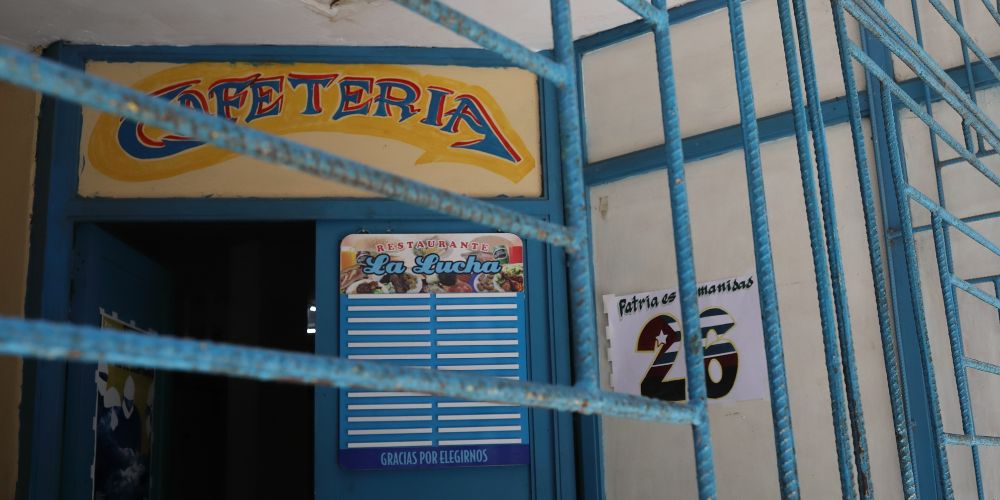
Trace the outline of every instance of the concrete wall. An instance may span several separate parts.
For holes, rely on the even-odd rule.
[[[763,144],[762,155],[799,473],[804,498],[840,498],[828,386],[808,233],[794,137]],[[876,498],[901,498],[902,492],[859,190],[849,125],[841,124],[827,129],[842,249]],[[591,192],[596,288],[599,307],[601,296],[676,287],[676,280],[666,174],[661,170],[594,187]],[[590,161],[597,161],[663,143],[651,36],[638,37],[585,55],[583,77]],[[708,281],[736,276],[754,268],[743,152],[737,151],[686,165],[698,281]],[[605,468],[608,499],[693,498],[696,494],[690,429],[610,419],[604,419]],[[739,122],[726,12],[720,11],[681,24],[672,29],[682,134],[687,137]],[[720,498],[773,498],[779,496],[769,402],[752,401],[711,405],[710,413]],[[749,54],[758,116],[768,116],[791,108],[774,1],[749,0],[744,3]],[[961,433],[961,423],[931,235],[924,231],[917,238],[925,300],[946,430]],[[828,1],[809,0],[821,95],[827,100],[844,94]],[[996,188],[966,165],[944,170],[948,206],[963,216],[1000,210]],[[996,311],[973,298],[960,296],[967,352],[981,354],[985,361],[1000,364],[1000,327]],[[904,112],[901,121],[910,178],[925,193],[937,199],[927,128]],[[1000,378],[969,372],[978,432],[993,435],[1000,433],[1000,421],[994,416],[1000,404]],[[958,275],[969,278],[1000,274],[1000,257],[987,253],[953,231],[955,261]],[[923,32],[935,46],[932,52],[947,68],[962,63],[953,32],[931,20]],[[976,495],[969,450],[951,446],[952,473],[959,499]],[[992,449],[981,452],[987,491],[1000,491],[1000,454]],[[1000,91],[979,93],[980,103],[995,120],[1000,119]],[[970,24],[996,55],[1000,42],[978,19]],[[958,118],[940,103],[934,113],[962,138]],[[908,1],[888,2],[902,23],[912,28]],[[1000,218],[975,225],[1000,243]],[[604,386],[608,386],[604,316],[600,316]],[[930,223],[926,210],[915,210],[916,225]],[[980,3],[963,0],[967,20]],[[901,64],[897,63],[897,76],[912,77]],[[1000,172],[996,155],[987,163]],[[857,26],[852,24],[851,37],[857,38]]]
[[[0,316],[23,316],[28,257],[28,238],[33,187],[34,153],[38,100],[35,93],[0,83],[0,105],[4,118],[0,123],[0,237],[4,243],[0,245],[0,305]],[[21,359],[0,356],[0,498],[13,498],[17,474],[19,407],[21,396]]]

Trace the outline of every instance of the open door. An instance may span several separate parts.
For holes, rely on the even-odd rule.
[[[118,365],[73,363],[68,367],[61,493],[61,498],[85,500],[147,499],[158,497],[155,471],[159,444],[166,441],[154,429],[154,412],[163,406],[163,378],[153,371]],[[172,287],[169,273],[155,262],[121,240],[93,224],[83,224],[76,231],[76,264],[72,292],[71,318],[73,322],[111,329],[140,332],[152,335],[170,330]]]

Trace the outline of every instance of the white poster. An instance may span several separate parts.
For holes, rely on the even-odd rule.
[[[603,297],[609,321],[607,332],[610,342],[611,381],[614,391],[672,401],[685,401],[687,392],[686,367],[681,331],[680,299],[675,288],[657,291],[620,295],[607,295]],[[698,284],[698,296],[701,330],[704,348],[707,391],[710,401],[730,402],[768,398],[766,363],[756,276],[750,273],[739,277]]]

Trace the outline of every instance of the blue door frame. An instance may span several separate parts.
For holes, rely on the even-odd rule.
[[[435,213],[394,201],[374,199],[111,199],[83,198],[76,195],[82,120],[81,107],[45,96],[41,106],[36,159],[37,163],[26,312],[28,317],[69,322],[74,233],[79,224],[106,221],[331,221],[390,221],[396,227],[406,227],[410,221],[435,221],[435,228],[453,221]],[[194,62],[288,62],[341,64],[358,63],[456,65],[475,67],[510,67],[509,63],[488,51],[477,49],[423,49],[388,47],[287,47],[265,46],[121,47],[84,46],[56,43],[43,52],[46,57],[82,70],[88,61],[189,63]],[[64,362],[25,359],[17,499],[50,500],[61,498],[58,479],[65,465],[63,424],[66,417],[67,375],[70,365]],[[547,423],[537,418],[538,431],[552,427],[552,478],[532,477],[532,490],[536,496],[550,490],[555,498],[575,498],[577,490],[584,498],[601,498],[600,426],[597,417],[560,414]],[[560,169],[546,167],[559,164],[560,154],[554,86],[539,79],[541,151],[543,170],[543,197],[531,199],[498,198],[490,202],[558,223],[564,222]],[[548,322],[551,367],[544,379],[561,384],[572,383],[571,348],[567,316],[565,261],[563,251],[546,248],[541,257],[548,263],[545,278],[550,285],[546,314],[535,316]],[[318,484],[324,479],[317,474],[317,491],[329,491],[330,486]]]

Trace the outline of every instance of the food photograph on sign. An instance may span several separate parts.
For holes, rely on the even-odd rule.
[[[342,242],[341,258],[340,293],[355,294],[430,293],[483,293],[524,292],[523,244],[517,236],[509,234],[465,235],[371,235],[360,234],[349,236]]]

